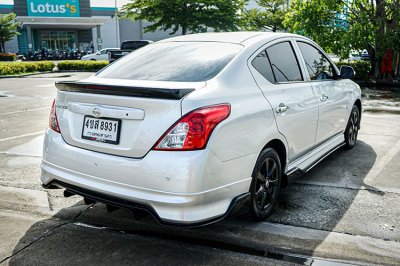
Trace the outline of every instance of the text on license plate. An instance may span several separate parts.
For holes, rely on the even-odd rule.
[[[82,138],[85,139],[102,142],[114,144],[119,144],[119,134],[121,124],[121,120],[117,119],[105,118],[97,118],[90,116],[85,116],[84,118],[82,134]]]

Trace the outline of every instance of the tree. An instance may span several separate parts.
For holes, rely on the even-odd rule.
[[[167,30],[172,29],[171,35],[175,33],[181,28],[182,36],[188,32],[206,32],[209,27],[216,31],[230,31],[237,30],[237,26],[240,21],[240,11],[244,9],[244,4],[245,0],[201,0],[197,1],[193,0],[173,0],[169,1],[161,0],[132,0],[121,9],[121,16],[134,20],[143,20],[153,22],[153,24],[144,28],[146,32],[154,31],[158,29]]]
[[[279,30],[285,30],[283,23],[285,16],[287,12],[287,7],[285,6],[286,0],[259,0],[255,2],[262,8],[255,8],[244,11],[244,13],[242,25],[242,29],[249,30],[262,30],[269,29],[275,32]]]
[[[378,76],[381,63],[386,51],[391,50],[399,54],[400,48],[400,35],[399,31],[400,11],[400,0],[302,0],[292,0],[290,11],[283,23],[290,28],[290,31],[302,34],[311,37],[316,41],[325,49],[339,55],[343,58],[347,58],[351,50],[360,50],[367,49],[371,58],[374,78]]]
[[[337,18],[336,14],[340,13],[341,9],[340,10],[341,5],[337,4],[336,1],[328,0],[327,1],[321,0],[308,1],[294,0],[291,3],[290,9],[285,19],[284,23],[289,29],[289,31],[310,37],[319,44],[326,50],[330,52],[338,52],[342,45],[337,41],[344,30],[343,27],[336,27]]]
[[[16,14],[12,13],[8,13],[10,14],[0,15],[0,52],[5,52],[5,42],[8,41],[12,40],[13,37],[19,34],[18,29],[19,23],[15,22],[16,16]]]

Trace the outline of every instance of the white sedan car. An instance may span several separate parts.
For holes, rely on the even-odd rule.
[[[255,220],[265,220],[275,207],[280,187],[286,185],[289,177],[306,172],[322,159],[340,147],[351,148],[355,145],[361,117],[361,95],[359,86],[350,80],[355,74],[352,68],[344,66],[339,70],[320,47],[311,40],[301,36],[283,33],[234,32],[195,34],[171,38],[148,45],[110,65],[91,77],[78,82],[57,82],[58,93],[51,110],[49,127],[45,135],[42,165],[41,182],[45,188],[65,188],[65,195],[77,194],[83,196],[86,202],[102,202],[108,205],[132,209],[138,208],[146,210],[162,224],[189,226],[201,225],[220,220],[238,208],[247,206]]]
[[[97,61],[108,60],[108,52],[111,51],[116,51],[121,49],[119,48],[105,48],[107,49],[103,49],[95,53],[91,54],[89,54],[82,56],[81,60],[88,61],[88,60],[93,61]]]

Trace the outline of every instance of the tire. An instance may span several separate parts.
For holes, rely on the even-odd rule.
[[[358,133],[360,122],[360,111],[356,105],[354,105],[350,114],[350,116],[344,134],[345,139],[345,143],[344,148],[347,149],[351,149],[356,145]]]
[[[281,183],[281,178],[282,174],[281,163],[278,155],[274,149],[270,148],[267,148],[262,151],[258,159],[253,172],[252,182],[250,188],[250,213],[253,219],[257,221],[264,221],[275,208],[276,206]]]

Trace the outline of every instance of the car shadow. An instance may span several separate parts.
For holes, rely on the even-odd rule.
[[[103,204],[84,205],[82,201],[70,207],[62,209],[52,217],[33,224],[17,244],[9,261],[9,265],[34,264],[50,264],[55,265],[78,264],[128,264],[138,259],[136,264],[216,264],[216,257],[203,255],[201,260],[196,252],[203,252],[195,247],[209,248],[260,256],[275,254],[288,251],[285,243],[271,242],[271,235],[258,232],[259,228],[270,228],[278,224],[321,230],[327,235],[333,231],[348,234],[352,233],[342,220],[360,192],[384,196],[383,192],[364,183],[365,178],[375,163],[377,155],[372,147],[363,141],[359,141],[353,150],[340,149],[329,156],[305,175],[295,180],[281,191],[278,208],[264,223],[254,223],[247,214],[228,218],[220,222],[205,227],[189,229],[163,226],[157,224],[151,217],[140,212],[131,212],[120,209],[109,213]],[[308,243],[307,248],[295,251],[303,255],[313,256],[315,250],[324,239]]]
[[[351,232],[346,230],[351,228],[341,228],[337,226],[353,203],[354,199],[359,195],[360,191],[377,195],[384,196],[384,192],[365,183],[364,180],[372,168],[376,161],[377,155],[372,147],[363,141],[358,141],[356,146],[352,150],[340,149],[330,155],[301,177],[294,179],[286,188],[282,189],[279,199],[279,205],[275,213],[269,217],[268,221],[309,228],[332,231],[351,234]]]

